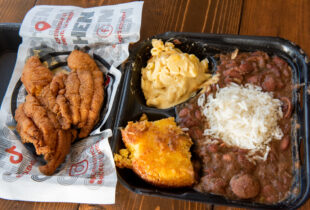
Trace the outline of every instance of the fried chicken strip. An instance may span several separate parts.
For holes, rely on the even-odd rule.
[[[57,139],[57,135],[56,130],[53,124],[48,117],[47,110],[43,107],[35,97],[31,95],[27,95],[26,97],[26,101],[24,104],[24,111],[26,116],[30,118],[39,129],[42,133],[43,137],[43,140],[42,145],[46,145],[50,150],[50,152],[54,152],[55,150]]]
[[[82,127],[80,132],[79,135],[80,138],[83,138],[89,135],[89,134],[97,122],[98,122],[101,108],[103,103],[104,98],[104,94],[103,83],[104,82],[103,77],[103,73],[100,71],[93,71],[92,74],[94,81],[94,90],[95,90],[93,95],[90,109],[86,125]]]
[[[81,100],[79,92],[80,86],[80,82],[78,76],[76,72],[71,72],[68,76],[68,77],[65,83],[65,96],[67,100],[68,100],[70,105],[69,106],[71,112],[72,118],[72,123],[77,126],[80,121],[81,116],[80,115],[80,106]]]
[[[90,86],[90,81],[93,81],[93,90],[94,88],[93,94],[88,93],[87,95],[80,91],[81,101],[81,105],[80,109],[81,119],[79,126],[81,129],[79,135],[80,139],[81,138],[88,136],[94,126],[98,121],[101,108],[103,103],[104,95],[104,89],[103,84],[104,80],[103,78],[103,74],[98,67],[95,61],[91,57],[90,55],[81,51],[75,50],[74,49],[67,59],[68,65],[73,72],[77,72],[80,80],[80,84],[86,84]],[[86,99],[85,97],[89,97],[87,99],[84,104],[82,100]],[[84,123],[85,117],[88,114],[86,123]],[[86,79],[86,75],[91,75],[91,78],[87,77]],[[87,88],[83,88],[85,90],[91,90]],[[84,77],[81,77],[82,71]],[[84,79],[82,83],[82,78]],[[84,72],[88,72],[87,74]],[[90,102],[90,104],[87,103]]]
[[[17,130],[21,137],[22,142],[25,143],[32,143],[34,146],[38,155],[43,155],[43,154],[51,152],[50,148],[44,145],[43,138],[41,131],[37,128],[31,119],[32,118],[27,117],[24,112],[24,103],[23,103],[16,109],[15,114],[15,119],[17,122],[16,130]]]
[[[93,71],[97,70],[100,71],[100,70],[97,65],[93,58],[88,54],[84,52],[77,50],[73,50],[70,54],[67,60],[69,68],[74,71],[80,70],[89,71]]]
[[[21,80],[23,83],[28,93],[34,95],[39,95],[42,89],[51,82],[53,77],[53,73],[46,67],[42,64],[38,57],[34,56],[31,56],[27,61],[25,65],[22,73]]]
[[[78,77],[80,81],[80,85],[79,92],[81,100],[80,107],[80,117],[81,115],[80,121],[78,125],[79,128],[81,128],[86,124],[88,117],[94,92],[94,81],[92,76],[92,72],[84,70],[77,70]]]
[[[66,157],[66,156],[70,151],[71,143],[76,137],[76,130],[66,130],[58,129],[57,132],[57,138],[58,140],[54,155],[48,160],[47,164],[39,167],[39,169],[43,174],[48,175],[52,175],[61,163],[63,163]]]
[[[76,138],[77,131],[72,129],[68,130],[63,130],[57,119],[55,114],[40,105],[39,101],[35,97],[31,95],[27,95],[25,103],[20,105],[16,111],[15,118],[17,122],[17,130],[21,136],[23,143],[32,143],[34,146],[38,155],[43,155],[45,160],[47,161],[47,164],[39,167],[41,172],[46,175],[52,175],[58,167],[65,159],[66,155],[69,153],[70,149],[71,142]]]
[[[64,90],[65,86],[64,82],[67,78],[67,75],[63,73],[59,73],[61,74],[56,74],[51,82],[51,83],[44,87],[40,94],[36,96],[39,99],[40,103],[46,107],[51,111],[56,114],[57,118],[63,129],[67,130],[71,127],[72,119],[69,104],[64,96],[59,93],[64,92],[66,91]]]

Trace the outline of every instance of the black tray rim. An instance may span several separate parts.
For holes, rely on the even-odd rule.
[[[132,47],[129,57],[126,62],[126,65],[121,68],[124,74],[124,80],[121,87],[122,91],[120,95],[118,107],[116,115],[115,125],[113,129],[113,133],[115,134],[119,128],[117,124],[120,118],[120,108],[122,105],[123,98],[125,97],[124,92],[124,87],[126,86],[126,82],[128,75],[128,71],[126,71],[132,63],[134,59],[136,54],[143,45],[148,41],[154,38],[169,37],[173,39],[177,39],[179,37],[185,37],[201,39],[219,39],[252,40],[257,40],[262,41],[277,42],[290,48],[298,52],[299,56],[303,57],[304,70],[307,72],[310,70],[310,63],[309,58],[300,46],[289,40],[280,37],[272,36],[260,36],[244,35],[222,34],[203,33],[183,32],[178,32],[168,31],[168,32],[157,34],[151,37],[146,38],[145,40],[141,40]],[[189,201],[220,205],[238,207],[260,209],[296,209],[302,205],[307,201],[310,196],[310,149],[308,143],[306,143],[304,149],[307,153],[305,161],[308,163],[306,172],[308,180],[307,181],[306,191],[304,193],[296,202],[294,206],[286,206],[274,204],[266,204],[252,203],[255,205],[250,205],[250,203],[244,203],[227,199],[227,203],[216,202],[197,199],[189,199],[181,197],[178,197],[174,194],[170,194],[164,193],[159,190],[149,191],[129,185],[120,175],[117,168],[117,173],[118,179],[121,184],[131,191],[143,195],[148,195],[158,197],[171,198],[181,200],[185,200]],[[305,124],[305,134],[306,138],[304,142],[308,142],[309,138],[309,127],[308,123],[309,119],[309,114],[308,110],[310,105],[305,106],[305,114],[307,117]],[[112,152],[118,152],[115,151],[116,141],[116,135],[113,134],[111,148],[112,146]],[[307,73],[307,84],[305,84],[309,87],[310,74]],[[309,101],[308,96],[305,92],[303,96],[306,101]]]

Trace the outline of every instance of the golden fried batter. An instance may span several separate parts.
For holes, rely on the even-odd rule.
[[[91,71],[95,71],[95,70],[99,71],[99,69],[96,63],[91,57],[90,55],[81,51],[77,50],[73,50],[69,56],[67,60],[69,68],[74,71],[80,70]]]
[[[17,129],[24,143],[32,143],[34,146],[38,155],[43,155],[48,164],[39,167],[40,171],[46,175],[52,175],[60,164],[64,161],[66,156],[69,152],[71,143],[77,138],[77,129],[71,129],[72,125],[81,128],[79,136],[81,138],[88,136],[96,123],[98,122],[100,110],[104,100],[103,74],[98,67],[93,59],[86,53],[74,50],[68,58],[68,65],[72,70],[69,74],[59,73],[54,76],[50,70],[43,65],[37,57],[33,57],[29,58],[25,65],[21,79],[25,86],[28,93],[25,103],[21,104],[16,111],[15,116],[17,123]]]
[[[62,73],[55,76],[54,76],[52,81],[51,82],[51,83],[44,87],[40,94],[36,96],[39,99],[40,103],[46,107],[51,111],[56,114],[57,118],[59,121],[63,129],[69,129],[71,126],[72,120],[70,111],[69,104],[64,96],[58,93],[64,88],[64,82],[63,80],[68,77],[64,74]]]
[[[24,144],[25,143],[32,143],[34,146],[38,155],[43,155],[45,160],[47,161],[47,164],[39,167],[40,171],[46,175],[52,175],[57,168],[64,160],[66,156],[69,152],[71,143],[76,137],[76,130],[63,130],[60,125],[54,113],[51,112],[39,104],[39,101],[35,97],[31,95],[27,95],[25,103],[21,104],[16,111],[15,116],[17,123],[17,130],[19,133]]]
[[[132,168],[134,172],[138,174],[144,180],[158,186],[167,187],[178,187],[191,186],[194,182],[194,172],[191,160],[190,148],[192,144],[191,138],[180,129],[173,120],[175,119],[171,117],[152,122],[146,120],[134,123],[135,122],[129,122],[125,129],[121,130],[124,143],[128,151],[124,150],[121,150],[121,155],[115,155],[114,159],[118,167],[127,167]]]
[[[90,71],[78,70],[77,71],[78,77],[80,81],[80,86],[79,91],[81,100],[80,105],[80,117],[81,115],[80,121],[78,125],[79,128],[81,128],[86,124],[93,96],[94,90],[94,82],[92,77],[92,73]]]
[[[98,122],[101,108],[103,103],[104,98],[104,94],[103,83],[104,82],[103,77],[103,73],[100,71],[94,71],[93,70],[92,75],[94,82],[94,90],[95,90],[92,98],[90,110],[89,110],[87,122],[85,126],[81,128],[79,135],[80,138],[86,137],[91,131],[96,123]]]
[[[79,135],[80,139],[81,138],[88,136],[94,126],[98,121],[100,113],[104,98],[103,74],[100,70],[95,62],[88,54],[74,49],[67,59],[68,65],[73,72],[77,72],[80,83],[80,96],[81,98],[80,115],[81,118],[78,127],[81,128]],[[86,87],[82,89],[85,91],[85,92],[81,92],[81,88],[82,84]],[[93,84],[93,94],[90,93],[91,88],[91,84]],[[86,90],[88,92],[86,95]]]
[[[38,57],[34,56],[28,59],[24,67],[23,72],[21,77],[21,81],[22,81],[28,93],[34,95],[38,95],[45,86],[47,85],[51,82],[53,77],[53,73],[47,68],[42,64]]]
[[[54,150],[57,140],[57,136],[55,128],[53,124],[49,119],[48,116],[47,111],[39,102],[35,97],[31,95],[26,95],[26,100],[24,104],[24,111],[26,116],[30,118],[39,129],[42,133],[43,137],[43,141],[42,145],[46,145],[51,151],[49,152],[54,152]]]
[[[52,93],[56,94],[60,93],[58,92],[65,88],[65,83],[68,77],[68,75],[64,73],[57,73],[53,78],[50,84],[50,88],[52,92]]]
[[[78,76],[76,72],[71,72],[68,76],[68,77],[65,83],[65,90],[66,88],[65,96],[69,102],[70,104],[70,109],[72,117],[72,122],[75,126],[76,125],[80,122],[80,101],[81,101],[79,92],[80,82],[78,78]]]
[[[36,149],[37,154],[43,154],[49,152],[49,148],[45,147],[43,147],[43,138],[42,134],[39,129],[38,129],[30,118],[25,115],[24,110],[24,104],[21,104],[16,110],[15,114],[15,118],[18,123],[17,124],[16,129],[22,138],[22,142],[25,143],[32,143]]]
[[[49,159],[46,165],[40,166],[39,169],[43,174],[48,175],[52,175],[61,163],[63,163],[66,157],[66,156],[70,151],[71,144],[72,140],[76,138],[76,130],[64,130],[58,129],[57,132],[58,141],[57,146],[54,153]]]

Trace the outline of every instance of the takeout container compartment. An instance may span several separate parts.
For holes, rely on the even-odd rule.
[[[176,45],[175,46],[184,52],[196,55],[201,60],[208,57],[211,72],[214,73],[216,69],[217,59],[214,55],[221,53],[233,52],[237,47],[242,52],[261,50],[271,54],[275,54],[281,57],[288,62],[292,69],[293,77],[293,84],[306,84],[299,89],[294,89],[292,100],[294,107],[293,121],[292,128],[297,123],[302,126],[298,129],[292,129],[291,138],[293,175],[294,177],[290,195],[284,200],[275,204],[265,204],[257,203],[246,200],[230,200],[222,196],[197,192],[190,188],[159,188],[147,183],[140,178],[130,169],[121,169],[117,168],[118,176],[121,183],[134,192],[143,194],[195,201],[240,207],[279,209],[292,209],[302,205],[308,199],[310,184],[310,175],[309,171],[310,167],[309,155],[310,155],[308,138],[309,134],[308,128],[309,124],[308,107],[309,107],[307,90],[309,85],[309,80],[308,69],[310,68],[309,59],[298,46],[291,42],[280,38],[272,37],[239,36],[235,35],[224,35],[189,33],[167,32],[142,41],[132,47],[129,58],[126,63],[122,68],[123,72],[123,79],[116,117],[111,144],[113,152],[117,153],[121,149],[125,147],[122,140],[120,128],[126,126],[129,121],[137,121],[144,112],[150,120],[156,120],[167,117],[176,117],[175,107],[164,109],[158,109],[146,106],[146,104],[141,87],[141,68],[146,66],[147,60],[151,57],[150,50],[152,48],[151,41],[154,38],[172,42]]]

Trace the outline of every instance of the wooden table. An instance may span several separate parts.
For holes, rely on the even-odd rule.
[[[178,0],[145,0],[143,10],[141,33],[141,40],[150,36],[168,31],[194,32],[217,33],[249,35],[274,36],[279,36],[291,40],[299,45],[310,55],[310,0]],[[129,191],[118,183],[116,194],[116,201],[115,205],[95,205],[60,203],[47,203],[29,202],[11,201],[0,199],[0,209],[78,209],[82,210],[91,209],[153,209],[157,210],[164,209],[214,209],[218,210],[228,208],[223,206],[216,206],[194,202],[184,201],[139,195]],[[0,22],[22,22],[23,18],[27,11],[35,5],[45,4],[50,5],[74,5],[84,7],[89,7],[128,2],[127,0],[93,0],[89,1],[85,0],[0,0]],[[310,200],[300,208],[303,209],[310,209]]]

